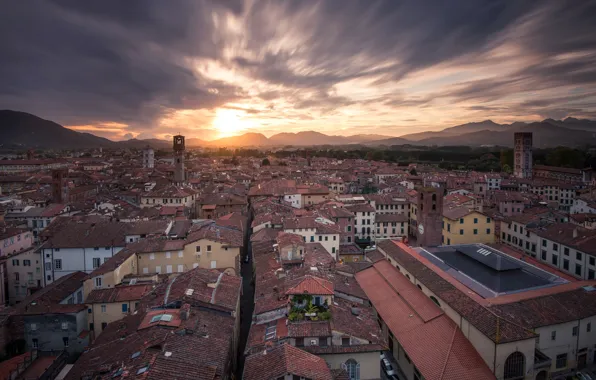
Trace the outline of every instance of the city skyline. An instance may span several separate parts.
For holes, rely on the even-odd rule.
[[[178,2],[175,6],[158,2],[105,2],[94,4],[56,0],[35,6],[15,2],[6,6],[0,40],[4,53],[0,59],[0,103],[4,107],[32,113],[77,130],[117,140],[132,138],[167,138],[175,134],[208,140],[251,132],[271,134],[312,130],[331,135],[380,134],[390,136],[441,129],[460,124],[488,119],[501,123],[570,117],[596,119],[596,34],[591,21],[596,13],[593,3],[453,2],[448,9],[439,2],[422,5],[418,2],[291,2],[231,1]]]

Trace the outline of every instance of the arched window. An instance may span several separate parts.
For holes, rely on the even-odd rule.
[[[437,199],[437,198],[436,194],[433,194],[432,197],[432,201],[436,201]]]
[[[504,369],[504,380],[515,380],[524,378],[525,370],[525,356],[521,352],[517,351],[508,356],[505,362]]]
[[[343,369],[345,369],[348,373],[350,380],[359,380],[360,378],[360,364],[356,361],[353,359],[349,359],[344,363],[342,365]]]
[[[437,298],[433,296],[430,296],[430,298],[437,306],[441,307],[441,306]]]

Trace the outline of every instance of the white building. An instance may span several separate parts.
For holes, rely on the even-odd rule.
[[[154,168],[154,151],[152,148],[148,147],[143,150],[143,167],[146,168]]]

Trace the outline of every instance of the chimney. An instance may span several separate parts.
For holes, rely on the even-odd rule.
[[[579,229],[575,228],[573,230],[573,237],[574,239],[578,237],[578,230]]]
[[[181,307],[180,312],[180,316],[182,320],[188,320],[188,319],[190,315],[190,304],[186,303]]]

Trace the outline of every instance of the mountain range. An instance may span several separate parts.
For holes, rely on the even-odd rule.
[[[362,134],[350,136],[327,135],[316,131],[306,131],[295,133],[279,133],[268,138],[261,133],[250,133],[208,141],[189,137],[186,142],[187,147],[268,147],[334,145],[348,145],[357,144],[369,146],[413,145],[430,146],[451,146],[460,145],[477,146],[490,145],[513,146],[513,132],[533,132],[534,147],[552,147],[560,145],[574,147],[589,145],[596,145],[596,121],[568,117],[563,120],[548,119],[533,123],[517,122],[510,124],[499,124],[489,120],[464,124],[437,131],[419,132],[396,137],[372,134]],[[156,139],[132,139],[124,141],[114,141],[91,134],[71,130],[51,121],[23,112],[7,110],[0,110],[0,148],[41,148],[62,149],[103,147],[108,148],[133,148],[140,149],[148,145],[156,149],[171,149],[171,141]]]

